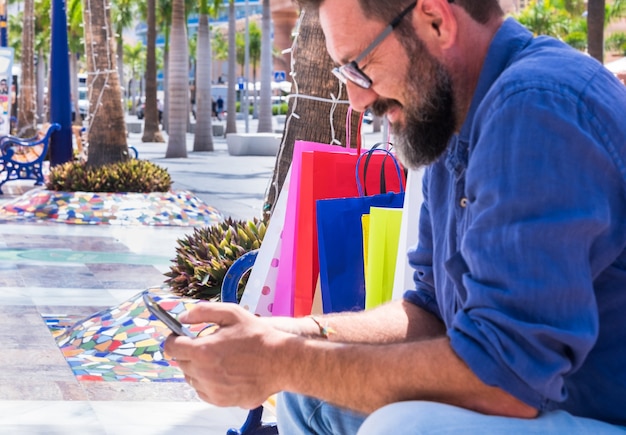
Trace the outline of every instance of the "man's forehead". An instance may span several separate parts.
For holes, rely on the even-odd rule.
[[[319,17],[321,26],[325,36],[327,49],[331,57],[337,62],[341,64],[350,61],[352,56],[356,54],[351,51],[357,50],[361,44],[359,41],[368,41],[362,36],[369,31],[363,30],[363,25],[368,21],[363,12],[357,0],[325,0],[321,5],[319,11]]]

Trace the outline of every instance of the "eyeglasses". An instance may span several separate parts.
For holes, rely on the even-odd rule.
[[[359,68],[358,63],[364,59],[369,54],[397,27],[405,16],[416,7],[418,1],[415,1],[404,10],[394,19],[390,23],[374,40],[357,58],[350,62],[338,67],[333,68],[332,73],[345,85],[349,80],[364,89],[369,89],[372,85],[372,80]]]

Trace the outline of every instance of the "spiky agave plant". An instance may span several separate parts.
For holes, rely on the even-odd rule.
[[[240,257],[246,253],[259,248],[266,231],[267,222],[255,218],[251,221],[237,221],[228,217],[224,222],[207,227],[195,229],[193,233],[178,240],[177,253],[169,272],[165,273],[168,278],[165,282],[175,294],[186,297],[210,300],[219,300],[222,282],[230,266]],[[243,289],[245,280],[241,281],[239,291],[239,297]]]

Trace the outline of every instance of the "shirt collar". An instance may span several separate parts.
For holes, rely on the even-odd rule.
[[[465,120],[458,135],[454,136],[450,142],[446,162],[446,166],[459,177],[467,165],[469,150],[468,151],[469,140],[473,125],[476,111],[491,87],[501,74],[514,60],[522,49],[527,46],[533,37],[532,33],[512,18],[507,18],[496,33],[491,43]]]

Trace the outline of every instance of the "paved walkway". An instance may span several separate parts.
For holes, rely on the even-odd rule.
[[[240,427],[248,411],[232,408],[216,408],[198,400],[192,390],[183,382],[99,382],[78,380],[62,355],[42,316],[62,314],[88,316],[126,301],[148,287],[160,285],[174,255],[177,239],[192,232],[191,227],[162,227],[95,225],[71,225],[56,223],[10,221],[0,224],[0,370],[0,434],[224,434],[229,427]],[[275,157],[232,157],[227,154],[225,139],[215,138],[215,152],[192,153],[193,136],[188,136],[189,155],[188,159],[164,159],[166,144],[142,144],[138,134],[129,137],[129,143],[137,147],[141,157],[154,161],[168,168],[175,182],[174,189],[192,191],[208,204],[215,206],[226,215],[242,219],[260,216],[263,199],[274,165]],[[0,204],[30,189],[30,182],[19,181],[4,185],[5,196],[0,197]],[[368,135],[374,142],[379,137]]]

